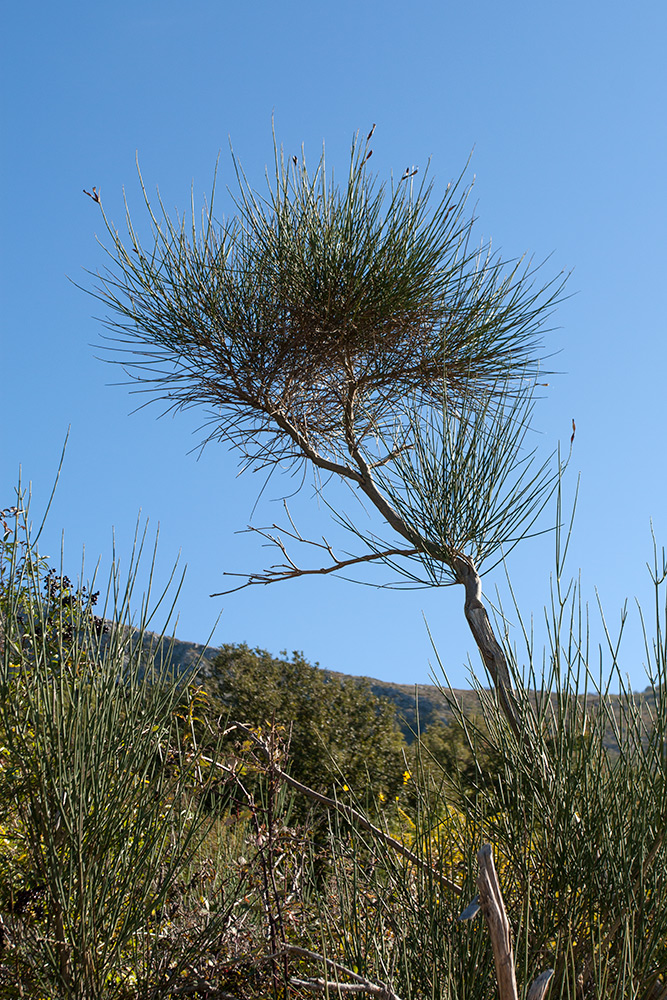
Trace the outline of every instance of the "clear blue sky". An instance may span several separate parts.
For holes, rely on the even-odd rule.
[[[549,259],[545,275],[573,269],[569,290],[546,344],[561,375],[551,379],[534,421],[544,451],[568,441],[573,416],[578,430],[566,488],[571,492],[580,471],[581,491],[570,568],[581,569],[585,596],[595,602],[595,585],[613,623],[624,597],[650,599],[645,562],[651,558],[650,518],[659,542],[667,542],[664,424],[667,347],[664,301],[667,161],[665,121],[667,9],[662,1],[640,2],[469,3],[342,0],[336,5],[290,0],[241,4],[215,0],[65,3],[11,4],[4,12],[2,49],[2,451],[0,507],[12,503],[19,465],[32,484],[35,512],[46,503],[68,426],[72,431],[43,549],[58,558],[64,529],[66,571],[76,577],[84,544],[87,567],[109,564],[113,527],[120,557],[127,558],[139,510],[160,533],[158,576],[162,580],[178,554],[189,570],[178,602],[180,638],[204,642],[222,609],[213,642],[244,642],[273,651],[298,649],[325,667],[407,683],[428,681],[432,656],[424,615],[454,684],[466,684],[466,657],[474,649],[463,620],[460,588],[395,593],[326,578],[252,589],[220,600],[207,595],[224,588],[222,571],[262,568],[268,553],[242,534],[255,500],[258,477],[237,477],[237,458],[213,445],[197,461],[197,413],[156,420],[157,408],[131,414],[138,401],[116,383],[122,374],[100,361],[98,305],[71,283],[104,266],[100,212],[81,190],[100,187],[107,214],[121,227],[123,185],[138,220],[142,218],[134,151],[150,191],[158,185],[167,207],[182,210],[209,190],[219,150],[220,209],[229,208],[224,189],[232,179],[227,137],[257,185],[272,154],[271,115],[285,148],[317,157],[325,139],[329,164],[345,164],[352,134],[377,122],[372,165],[382,177],[428,161],[438,187],[459,174],[472,149],[479,230],[509,257],[525,252]],[[509,568],[523,611],[539,620],[548,591],[553,542],[528,541],[510,557]],[[304,497],[292,505],[304,530],[337,539],[324,511]],[[637,632],[630,633],[624,665],[635,687],[645,687]],[[257,526],[277,519],[281,484],[271,485],[253,516]]]

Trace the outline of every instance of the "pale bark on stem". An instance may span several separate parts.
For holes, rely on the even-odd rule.
[[[530,988],[527,995],[526,1000],[543,1000],[548,988],[554,973],[552,969],[548,969],[535,979]]]
[[[481,579],[471,558],[458,555],[453,560],[453,567],[458,580],[465,588],[464,614],[487,669],[494,683],[503,712],[517,740],[521,741],[521,734],[507,661],[503,651],[496,638],[481,598],[482,592]]]
[[[518,1000],[511,927],[506,912],[490,845],[486,844],[478,851],[479,873],[477,882],[479,906],[487,925],[492,945],[498,988],[499,1000]],[[543,1000],[553,974],[553,969],[547,969],[533,982],[528,992],[526,1000]]]
[[[492,945],[500,1000],[519,1000],[515,974],[512,936],[495,868],[491,846],[487,844],[478,851],[479,873],[477,882],[479,895],[479,905],[487,924]]]

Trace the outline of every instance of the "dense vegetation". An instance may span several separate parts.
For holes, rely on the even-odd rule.
[[[4,537],[0,549],[0,636],[2,651],[0,794],[0,995],[35,997],[190,996],[203,971],[219,990],[230,977],[241,996],[276,983],[277,969],[265,970],[265,935],[276,938],[266,891],[276,893],[274,864],[278,855],[300,884],[292,902],[308,930],[316,914],[305,909],[308,877],[319,883],[330,870],[328,813],[306,798],[290,796],[276,783],[273,768],[278,762],[310,789],[351,802],[361,798],[368,813],[400,827],[411,803],[411,753],[399,729],[394,707],[371,694],[367,681],[329,676],[296,654],[284,661],[245,647],[223,647],[205,687],[170,670],[169,644],[128,625],[132,580],[119,600],[116,579],[111,606],[95,614],[99,594],[80,589],[40,558],[29,537],[26,513],[17,507],[3,512]],[[234,718],[246,724],[247,732],[226,724]],[[269,858],[258,846],[269,835]],[[252,864],[244,857],[254,843]],[[269,760],[256,750],[269,747]]]
[[[287,747],[292,774],[310,787],[329,795],[345,784],[373,802],[381,795],[394,798],[401,786],[405,765],[402,754],[405,744],[397,723],[395,710],[391,704],[374,696],[367,681],[333,676],[309,664],[296,652],[288,659],[275,659],[265,651],[225,645],[216,659],[211,679],[207,685],[231,719],[266,728],[273,725],[281,727]]]
[[[166,655],[146,655],[145,632],[128,628],[131,587],[115,587],[117,598],[98,610],[96,599],[44,564],[28,538],[25,514],[16,512],[2,547],[0,609],[2,613],[0,883],[0,997],[65,998],[305,997],[355,984],[374,997],[488,998],[494,995],[491,948],[482,923],[457,920],[475,894],[476,852],[483,840],[493,843],[508,911],[516,936],[517,965],[526,983],[548,963],[555,969],[552,997],[659,997],[667,975],[666,804],[664,751],[667,721],[662,697],[665,650],[656,646],[649,716],[630,692],[612,706],[573,698],[587,670],[566,660],[577,644],[565,645],[567,600],[554,604],[552,646],[560,658],[547,687],[518,702],[540,733],[537,757],[515,738],[494,695],[478,687],[482,718],[459,716],[455,726],[434,725],[408,747],[391,710],[354,679],[334,679],[295,655],[283,661],[244,647],[224,647],[208,689],[171,675]],[[620,752],[610,757],[603,745],[612,726]],[[664,643],[664,611],[658,605],[660,634]],[[290,774],[307,789],[288,784]]]
[[[243,588],[310,574],[362,572],[371,562],[393,572],[400,584],[463,587],[465,617],[482,660],[483,684],[471,674],[479,711],[467,716],[451,691],[442,690],[449,721],[406,741],[391,710],[367,686],[319,672],[297,655],[282,660],[245,648],[225,647],[208,677],[173,672],[166,639],[153,643],[131,614],[136,565],[125,583],[114,569],[103,601],[40,560],[22,504],[6,512],[0,571],[1,993],[41,1000],[166,1000],[167,996],[234,1000],[363,994],[385,1000],[476,1000],[556,997],[655,1000],[667,995],[667,699],[667,560],[655,552],[655,623],[645,629],[649,692],[640,700],[626,686],[617,640],[605,632],[605,651],[590,653],[588,620],[575,585],[565,586],[561,454],[538,460],[528,437],[535,388],[545,371],[541,332],[562,287],[560,277],[537,288],[535,270],[480,247],[460,184],[449,184],[437,205],[430,202],[433,186],[410,170],[384,188],[367,171],[373,128],[364,143],[353,142],[349,170],[341,187],[324,170],[275,149],[275,177],[263,198],[250,189],[238,164],[237,217],[217,224],[208,206],[199,225],[152,212],[147,247],[127,214],[128,245],[105,215],[111,265],[95,292],[111,311],[124,365],[169,408],[210,407],[210,434],[240,449],[244,469],[296,469],[324,500],[330,478],[347,485],[377,522],[371,527],[333,509],[338,524],[354,535],[355,552],[339,555],[324,536],[306,539],[292,521],[258,530],[280,561],[244,577]],[[554,494],[556,561],[543,654],[515,608],[521,650],[509,641],[506,615],[489,613],[480,574],[527,536]],[[289,550],[295,548],[327,564],[303,567]]]

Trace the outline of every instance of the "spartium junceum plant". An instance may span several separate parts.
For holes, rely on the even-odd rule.
[[[503,628],[503,641],[520,712],[532,713],[536,723],[531,746],[514,735],[495,696],[472,676],[480,704],[476,716],[465,715],[453,691],[442,689],[477,766],[467,771],[466,782],[429,753],[427,737],[416,749],[408,778],[414,806],[397,809],[403,843],[414,855],[406,858],[381,836],[369,836],[359,823],[350,837],[343,823],[333,827],[331,837],[332,873],[329,894],[321,895],[321,917],[333,939],[328,948],[346,969],[359,969],[370,982],[390,982],[395,996],[477,1000],[515,996],[533,1000],[548,988],[550,1000],[658,1000],[667,997],[667,790],[665,762],[667,734],[667,560],[657,549],[651,571],[656,605],[643,616],[647,686],[642,695],[632,691],[625,670],[637,670],[637,651],[623,635],[609,632],[601,614],[603,644],[598,649],[591,639],[597,616],[589,618],[577,584],[565,582],[561,549],[553,579],[553,600],[546,613],[546,648],[537,649],[532,628],[519,622],[520,642],[513,644]],[[480,905],[485,916],[492,908],[498,943],[504,947],[504,984],[496,993],[494,968],[500,985],[500,971],[480,918]],[[483,765],[494,759],[492,775]]]
[[[505,653],[492,628],[482,598],[481,569],[508,552],[528,532],[553,491],[560,469],[549,460],[540,463],[526,444],[535,386],[542,376],[541,333],[562,288],[562,279],[536,285],[536,271],[522,260],[507,265],[490,247],[476,244],[466,190],[460,178],[438,198],[426,176],[410,168],[383,186],[368,172],[373,129],[364,141],[353,140],[348,172],[340,186],[327,171],[323,155],[312,172],[304,156],[286,155],[275,143],[275,171],[264,195],[254,192],[235,158],[235,213],[230,221],[216,222],[211,203],[197,220],[171,219],[160,204],[155,212],[141,182],[152,231],[145,241],[127,213],[127,242],[106,217],[111,265],[94,292],[110,309],[115,354],[139,384],[173,411],[201,405],[209,411],[208,440],[223,440],[240,450],[246,468],[303,466],[304,482],[311,473],[318,492],[326,490],[326,477],[337,477],[380,517],[378,533],[363,533],[352,518],[338,515],[360,545],[358,554],[342,560],[328,543],[305,540],[292,523],[262,532],[284,557],[284,563],[246,577],[243,586],[268,583],[308,573],[337,572],[380,560],[413,585],[464,585],[465,614],[514,738],[534,744],[535,719],[515,699]],[[286,550],[290,543],[323,550],[327,565],[303,569]]]
[[[195,900],[192,920],[174,924],[175,900],[185,897],[198,847],[211,822],[203,807],[208,778],[189,729],[194,697],[169,666],[169,640],[146,635],[146,625],[166,594],[152,602],[150,592],[137,618],[132,613],[144,537],[138,536],[126,575],[115,564],[98,605],[94,587],[77,586],[40,556],[20,491],[14,508],[0,512],[0,892],[0,997],[50,1000],[125,1000],[139,996],[153,1000],[173,995],[174,984],[192,983],[199,956],[220,933],[222,914],[205,913]]]
[[[236,216],[219,224],[209,204],[200,221],[172,220],[161,206],[156,215],[141,182],[152,231],[143,241],[127,213],[127,245],[106,216],[111,264],[94,292],[113,311],[107,322],[117,343],[111,356],[136,378],[137,385],[175,411],[201,405],[209,411],[207,440],[222,440],[238,448],[247,468],[304,466],[322,490],[322,476],[336,476],[379,513],[382,534],[363,534],[351,519],[340,517],[357,538],[360,554],[339,560],[326,543],[305,541],[291,523],[267,535],[285,557],[285,563],[247,577],[245,584],[264,584],[310,572],[327,573],[381,560],[414,585],[464,584],[466,616],[515,733],[519,728],[503,654],[491,630],[481,598],[480,570],[525,535],[553,489],[554,474],[549,462],[536,465],[525,444],[535,384],[541,377],[541,331],[562,289],[562,280],[535,286],[536,271],[521,260],[508,265],[488,246],[475,244],[467,190],[459,177],[438,200],[427,177],[413,169],[381,186],[369,172],[372,130],[365,142],[354,139],[347,176],[340,186],[327,174],[324,153],[311,173],[304,157],[288,156],[275,144],[275,176],[263,196],[253,192],[235,158]],[[324,549],[325,567],[301,569],[285,549],[289,542]]]

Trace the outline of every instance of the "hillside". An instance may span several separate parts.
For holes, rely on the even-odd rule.
[[[450,722],[451,712],[439,687],[433,684],[398,684],[370,677],[360,678],[369,682],[373,694],[392,703],[395,707],[398,723],[408,743],[412,742],[417,729],[425,730],[435,722]],[[179,674],[193,669],[200,663],[200,676],[204,681],[215,672],[214,662],[221,649],[192,642],[174,639],[164,652]],[[479,698],[473,689],[452,689],[452,693],[468,715],[477,713],[479,707]],[[649,687],[644,693],[633,696],[641,706],[642,716],[649,731],[651,727],[651,709],[655,701],[655,693]],[[611,726],[607,726],[605,741],[608,750],[614,752],[618,745]],[[586,700],[589,711],[595,711],[601,700],[597,694],[587,693]],[[618,695],[609,695],[617,718],[620,708]],[[159,636],[146,632],[147,641],[152,645],[159,643]],[[346,679],[350,677],[342,672],[323,670],[328,674]]]
[[[407,741],[411,742],[414,732],[419,728],[424,729],[437,721],[449,722],[451,713],[439,688],[431,684],[397,684],[370,677],[364,677],[369,683],[373,694],[392,703],[396,708],[397,719]],[[192,642],[174,639],[167,656],[178,673],[186,673],[200,663],[200,677],[204,680],[212,675],[215,669],[214,662],[221,649]],[[478,698],[474,691],[467,689],[456,689],[453,693],[465,707],[467,712],[474,712],[478,706]],[[333,677],[350,677],[342,672],[324,670]],[[159,642],[158,636],[147,632],[148,642]]]

